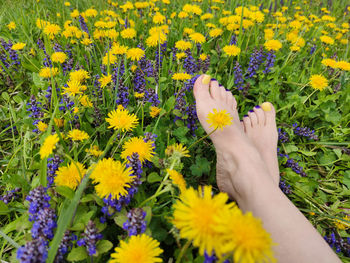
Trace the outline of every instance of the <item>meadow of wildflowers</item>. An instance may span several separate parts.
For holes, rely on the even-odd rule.
[[[219,193],[215,181],[215,150],[198,121],[192,89],[199,74],[208,73],[235,96],[241,118],[251,108],[265,101],[271,101],[277,110],[279,141],[278,155],[281,175],[280,188],[305,215],[344,262],[350,262],[350,127],[350,58],[349,51],[350,29],[350,7],[346,0],[291,1],[183,0],[118,1],[106,0],[91,1],[23,0],[19,1],[3,1],[0,12],[0,258],[5,262],[271,262],[274,258],[272,250],[273,242],[260,221],[249,213],[244,213],[223,193]],[[216,130],[230,124],[231,120],[225,113],[214,110],[207,120]]]

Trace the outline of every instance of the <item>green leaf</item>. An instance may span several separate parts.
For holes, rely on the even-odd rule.
[[[312,156],[316,155],[316,152],[307,151],[299,150],[299,152],[306,156]]]
[[[142,208],[146,213],[145,219],[144,219],[146,222],[148,226],[151,221],[152,215],[152,208],[148,206]]]
[[[67,260],[72,262],[76,261],[80,261],[86,259],[88,256],[87,252],[85,247],[76,247],[71,250],[72,251],[68,254],[67,259]]]
[[[162,181],[162,177],[161,176],[160,177],[158,173],[154,172],[153,172],[149,174],[147,178],[147,182],[151,183],[158,182]]]
[[[184,139],[185,140],[187,141],[187,138],[185,136],[189,130],[187,127],[183,126],[184,127],[179,127],[174,130],[173,133],[178,139],[178,141],[179,139],[182,143]]]
[[[290,145],[286,145],[285,148],[285,149],[287,153],[296,152],[298,151],[298,147],[292,144],[288,144]]]
[[[10,211],[8,207],[4,202],[0,200],[0,215],[4,215],[9,213]]]
[[[115,218],[114,216],[114,222],[119,226],[122,228],[124,223],[125,222],[126,222],[128,218],[126,214],[126,210],[124,208],[120,213],[119,212]]]
[[[205,173],[209,173],[210,169],[210,163],[206,158],[200,157],[198,154],[196,157],[196,163],[192,165],[191,165],[190,169],[193,175],[196,176],[200,177],[201,176]]]
[[[65,197],[71,200],[72,199],[73,199],[75,193],[74,192],[72,189],[66,186],[57,186],[55,190],[56,190],[56,192]]]
[[[9,101],[10,99],[10,97],[8,93],[6,92],[2,92],[2,94],[1,94],[3,99],[6,101]]]
[[[33,72],[32,76],[33,78],[34,85],[39,88],[42,89],[45,87],[45,83],[39,75],[38,73]]]
[[[111,242],[107,240],[102,240],[98,242],[96,248],[99,254],[105,253],[106,252],[110,250],[113,246],[112,242]]]

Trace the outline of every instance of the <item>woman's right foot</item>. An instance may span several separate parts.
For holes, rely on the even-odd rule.
[[[275,110],[272,104],[268,102],[264,102],[261,106],[257,106],[252,110],[249,111],[248,114],[243,117],[243,122],[244,130],[248,137],[253,143],[258,150],[264,161],[274,182],[279,185],[280,176],[279,173],[279,168],[277,156],[277,150],[278,134],[276,125],[275,114]]]
[[[207,75],[202,75],[195,82],[193,91],[196,101],[196,109],[199,120],[204,129],[209,135],[213,130],[207,121],[207,115],[214,110],[224,110],[231,115],[233,120],[231,125],[224,127],[223,130],[217,130],[209,136],[214,144],[217,156],[217,184],[220,191],[228,193],[230,197],[239,201],[240,197],[243,192],[250,192],[252,183],[258,181],[263,180],[272,181],[267,168],[262,158],[257,149],[244,132],[241,126],[236,108],[236,102],[231,92],[226,91],[224,87],[220,86],[216,80],[212,79]],[[255,178],[259,174],[260,179]]]

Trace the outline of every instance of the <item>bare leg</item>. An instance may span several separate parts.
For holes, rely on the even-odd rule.
[[[214,109],[226,109],[233,117],[235,123],[221,131],[216,131],[210,136],[216,149],[217,157],[217,182],[220,190],[228,193],[230,197],[235,199],[243,211],[252,211],[255,216],[262,219],[265,229],[270,232],[274,241],[278,244],[275,248],[275,252],[278,262],[299,262],[303,263],[318,262],[333,263],[340,261],[335,254],[317,231],[285,195],[280,190],[264,161],[257,148],[251,140],[244,132],[238,119],[234,98],[222,88],[218,86],[216,81],[206,82],[203,75],[197,79],[194,88],[198,118],[208,134],[211,130],[206,121],[206,115]]]

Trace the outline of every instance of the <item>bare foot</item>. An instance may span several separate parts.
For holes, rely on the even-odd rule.
[[[265,174],[269,177],[267,168],[259,153],[244,132],[240,123],[238,114],[236,108],[237,104],[231,92],[225,90],[224,86],[219,86],[218,82],[214,79],[210,80],[209,75],[202,75],[196,81],[194,85],[194,94],[196,101],[196,109],[199,120],[205,131],[209,134],[213,130],[207,122],[207,115],[215,109],[220,110],[225,110],[230,114],[233,119],[233,123],[222,130],[216,130],[210,137],[214,144],[217,156],[217,184],[220,191],[228,193],[231,198],[240,199],[240,189],[249,189],[252,181],[256,174]],[[266,172],[260,171],[265,169]]]
[[[249,111],[248,114],[243,117],[244,130],[248,137],[253,143],[258,150],[264,161],[274,182],[278,185],[280,180],[278,160],[277,157],[277,150],[278,134],[276,126],[275,115],[275,110],[272,104],[268,102],[266,102],[259,106],[254,107],[254,109]]]

